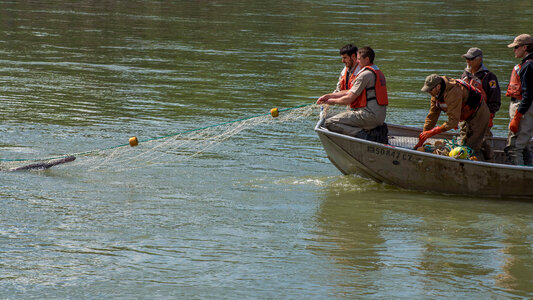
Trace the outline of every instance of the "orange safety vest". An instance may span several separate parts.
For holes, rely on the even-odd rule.
[[[349,79],[347,77],[348,72],[347,67],[344,67],[343,71],[343,75],[340,81],[339,87],[340,85],[340,90],[350,90],[353,85],[354,79],[355,81],[356,76],[355,72],[351,73]],[[356,68],[354,68],[354,71],[355,71]]]
[[[388,96],[386,86],[386,82],[384,74],[379,69],[375,64],[371,66],[366,66],[360,70],[356,77],[360,74],[367,69],[372,71],[375,75],[376,79],[375,86],[370,88],[365,88],[361,94],[349,105],[353,109],[364,107],[366,107],[368,100],[376,99],[379,105],[388,105]],[[367,99],[367,90],[375,89],[375,97],[369,98]]]
[[[511,97],[515,99],[520,100],[522,99],[522,93],[521,80],[519,75],[521,70],[522,64],[517,64],[513,69],[511,73],[511,75],[508,87],[506,92],[506,96]],[[529,59],[525,61],[528,61],[532,59]]]
[[[475,88],[481,93],[484,100],[485,102],[487,99],[487,95],[484,89],[483,88],[482,82],[486,76],[487,76],[488,72],[485,72],[485,74],[482,79],[477,78],[476,76],[472,74],[472,77],[469,79],[467,78],[463,81],[469,84],[473,87]]]

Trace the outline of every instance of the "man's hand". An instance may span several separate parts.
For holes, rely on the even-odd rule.
[[[514,118],[511,121],[509,125],[509,130],[513,132],[513,133],[517,133],[518,131],[519,125],[521,120],[523,116],[522,114],[517,111],[515,114]]]
[[[318,99],[316,103],[317,104],[327,104],[327,102],[330,97],[330,96],[331,95],[327,94],[325,95],[324,95],[319,98]]]
[[[419,136],[419,141],[415,147],[415,149],[423,145],[424,142],[429,138],[433,136],[443,132],[445,130],[441,127],[436,127],[431,130],[425,131],[423,131]]]

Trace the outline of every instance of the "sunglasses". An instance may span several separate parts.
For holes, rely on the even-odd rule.
[[[514,45],[514,49],[517,49],[523,45],[516,45],[515,47]]]

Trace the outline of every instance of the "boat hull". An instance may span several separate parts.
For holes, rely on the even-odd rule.
[[[331,162],[344,174],[357,174],[374,180],[403,188],[416,190],[455,194],[464,194],[484,196],[509,197],[526,197],[533,198],[533,186],[529,186],[529,182],[533,182],[533,168],[500,164],[457,159],[413,150],[407,148],[377,143],[332,132],[320,127],[320,122],[315,129]],[[389,125],[389,134],[394,138],[395,133],[404,136],[416,136],[421,130],[401,126]],[[502,140],[495,141],[501,144]]]

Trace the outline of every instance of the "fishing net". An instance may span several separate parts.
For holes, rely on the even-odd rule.
[[[44,169],[62,162],[72,156],[76,157],[76,164],[83,164],[86,169],[90,171],[107,170],[111,169],[118,172],[133,169],[165,164],[169,161],[177,162],[190,160],[200,155],[244,131],[260,126],[268,126],[275,123],[293,122],[317,114],[318,110],[317,105],[303,105],[295,108],[279,110],[279,117],[274,117],[270,114],[264,114],[213,125],[161,137],[157,137],[146,140],[140,140],[138,146],[132,148],[129,144],[120,145],[103,149],[98,149],[85,152],[68,154],[59,157],[30,160],[10,160],[6,159],[0,160],[0,170],[5,171],[28,169]]]

